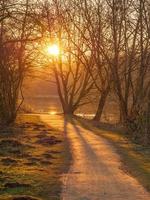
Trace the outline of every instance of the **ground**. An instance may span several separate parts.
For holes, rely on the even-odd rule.
[[[62,194],[61,199],[66,200],[123,200],[123,199],[130,200],[150,200],[150,195],[138,181],[124,170],[122,166],[121,158],[116,149],[110,142],[99,135],[94,134],[93,131],[83,128],[75,119],[65,118],[58,116],[52,116],[51,119],[51,123],[53,127],[59,127],[59,129],[63,129],[67,136],[70,143],[70,147],[72,154],[73,161],[69,171],[63,178],[63,190]],[[48,121],[47,117],[43,115],[42,119]],[[101,130],[102,134],[104,132]]]
[[[15,127],[6,127],[0,131],[0,200],[23,200],[37,199],[50,200],[48,199],[57,200],[60,198],[61,186],[61,182],[60,177],[62,173],[67,170],[68,163],[69,157],[65,136],[63,130],[53,129],[50,124],[45,124],[45,122],[40,119],[40,116],[36,115],[21,115],[17,120]]]
[[[139,152],[139,148],[135,151],[132,144],[125,138],[115,132],[104,131],[102,127],[95,128],[89,121],[76,118],[65,117],[62,115],[21,115],[18,119],[15,127],[6,128],[1,130],[0,139],[0,200],[35,200],[39,199],[46,200],[109,200],[150,200],[150,194],[144,188],[141,183],[145,183],[138,180],[128,172],[123,164],[124,161],[129,168],[140,173],[139,177],[149,176],[149,158],[145,151]],[[72,160],[71,157],[69,151],[72,155]],[[70,169],[68,168],[71,163]]]

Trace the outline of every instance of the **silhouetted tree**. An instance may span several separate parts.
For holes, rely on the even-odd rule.
[[[32,43],[40,37],[39,28],[36,21],[34,14],[34,5],[29,0],[23,1],[19,1],[15,2],[11,0],[4,0],[0,2],[0,12],[1,10],[0,17],[0,122],[4,124],[8,124],[13,122],[15,120],[17,112],[21,104],[23,99],[19,102],[19,93],[23,98],[22,93],[22,89],[21,91],[23,81],[28,68],[30,66],[33,59],[32,48]]]
[[[50,34],[51,42],[58,43],[60,51],[57,59],[54,57],[53,62],[54,67],[50,69],[52,69],[54,73],[57,88],[60,99],[62,106],[64,114],[73,114],[79,107],[89,103],[88,94],[92,90],[93,86],[93,82],[89,72],[85,66],[88,62],[91,62],[91,56],[86,56],[82,53],[87,51],[85,47],[80,33],[77,29],[72,22],[71,15],[76,21],[77,17],[80,24],[82,26],[76,12],[70,6],[70,4],[61,4],[61,1],[53,1],[53,5],[50,6],[50,4],[46,6],[47,13],[46,17],[48,22],[48,30]],[[51,6],[53,6],[54,14],[50,13]],[[51,22],[53,15],[54,22],[52,23]],[[67,9],[71,11],[69,14]],[[52,28],[51,24],[54,24]]]

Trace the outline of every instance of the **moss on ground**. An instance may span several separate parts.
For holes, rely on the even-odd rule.
[[[127,173],[128,173],[137,178],[138,181],[149,191],[150,191],[150,147],[145,147],[139,144],[134,143],[130,137],[123,132],[125,131],[115,131],[115,128],[111,126],[111,129],[109,125],[107,126],[109,127],[103,127],[103,125],[93,123],[92,121],[84,119],[77,117],[75,117],[76,122],[85,128],[92,131],[96,134],[105,138],[111,142],[116,148],[121,157],[122,161],[122,169]],[[109,128],[110,129],[112,130],[110,132]]]
[[[62,173],[68,168],[70,156],[69,156],[67,144],[65,140],[64,133],[58,130],[55,130],[51,127],[43,123],[38,115],[20,115],[17,120],[15,126],[5,128],[1,128],[0,135],[0,200],[32,200],[36,199],[49,200],[56,200],[60,199],[61,186],[61,182],[60,178]]]

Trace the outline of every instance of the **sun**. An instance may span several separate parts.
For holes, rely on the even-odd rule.
[[[60,52],[60,50],[57,44],[52,44],[54,45],[49,45],[47,48],[47,50],[48,54],[54,56],[58,56]]]

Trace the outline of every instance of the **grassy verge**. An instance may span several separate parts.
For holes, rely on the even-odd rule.
[[[33,115],[23,116],[23,115],[18,118],[15,126],[1,129],[0,134],[0,200],[32,200],[36,199],[49,200],[56,200],[60,199],[61,186],[61,182],[60,178],[62,173],[64,173],[69,165],[69,160],[70,156],[68,152],[66,141],[63,132],[56,130],[40,121],[39,116]]]
[[[108,128],[104,127],[99,124],[96,124],[89,120],[82,119],[77,117],[78,118],[75,118],[77,122],[85,128],[92,131],[96,134],[105,138],[111,142],[116,148],[121,157],[122,161],[122,169],[127,173],[137,178],[138,181],[149,191],[150,191],[150,147],[145,147],[141,145],[135,143],[121,131],[112,131],[112,127],[110,129],[109,125]]]

